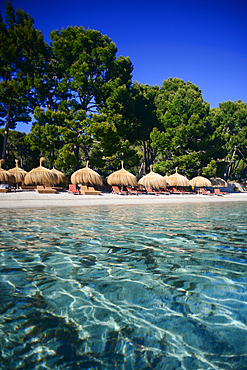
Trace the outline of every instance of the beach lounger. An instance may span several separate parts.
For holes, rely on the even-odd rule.
[[[112,193],[114,194],[127,195],[128,193],[129,192],[120,190],[118,186],[112,186]]]
[[[169,195],[171,194],[171,190],[167,188],[166,188],[162,189],[162,190]]]
[[[183,194],[181,192],[174,187],[172,187],[172,193],[175,194]]]
[[[79,194],[79,191],[77,189],[75,184],[69,184],[69,193],[78,194]]]
[[[189,194],[188,190],[187,192],[183,187],[180,187],[179,190],[182,194]]]
[[[34,190],[38,187],[35,185],[21,185],[20,188],[20,190]]]
[[[63,187],[55,186],[51,188],[58,190],[56,191],[63,191],[67,190]]]
[[[52,194],[56,193],[56,189],[53,189],[52,187],[40,185],[37,185],[37,188],[34,190],[38,193],[54,193]]]
[[[192,191],[187,190],[183,187],[180,187],[179,190],[180,190],[182,194],[196,194]]]
[[[101,191],[97,191],[93,188],[95,187],[88,187],[85,185],[81,185],[80,192],[83,195],[100,195],[101,193]]]
[[[171,193],[169,189],[163,189],[164,194],[168,195],[172,194]]]
[[[158,195],[159,193],[155,191],[148,187],[145,187],[147,194]]]
[[[8,188],[0,188],[0,193],[6,193],[8,190]]]
[[[221,190],[216,188],[214,190],[214,194],[218,196],[223,196],[223,193],[219,191]]]
[[[143,194],[143,189],[141,187],[137,187],[137,191],[141,194]]]
[[[215,195],[209,191],[207,191],[203,188],[200,188],[200,193],[204,195]]]
[[[167,189],[158,189],[160,190],[155,190],[158,194],[169,195],[170,195],[170,191]]]
[[[138,194],[142,194],[142,192],[138,190],[136,190],[131,187],[126,187],[129,194],[138,195]]]
[[[97,190],[93,187],[88,187],[88,191],[91,191],[92,193],[92,195],[100,195],[101,193],[101,191]]]

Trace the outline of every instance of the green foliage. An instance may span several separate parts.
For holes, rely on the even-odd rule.
[[[182,155],[174,158],[163,161],[161,160],[157,163],[154,166],[154,171],[168,175],[170,175],[174,173],[174,167],[178,167],[179,171],[179,173],[182,173],[191,178],[197,175],[197,170],[200,161],[198,153],[194,151],[187,154]]]
[[[90,157],[99,166],[104,165],[103,156],[115,155],[119,148],[120,141],[119,134],[113,134],[117,124],[123,121],[123,116],[126,115],[126,110],[123,106],[122,101],[123,97],[128,95],[128,90],[130,83],[132,67],[129,58],[116,57],[116,45],[106,36],[97,31],[91,30],[86,30],[82,27],[69,27],[60,31],[56,30],[51,33],[52,44],[51,49],[55,65],[59,67],[60,74],[56,81],[56,90],[52,89],[53,95],[50,105],[55,107],[54,100],[58,103],[57,109],[53,110],[36,108],[35,113],[36,121],[32,128],[29,138],[32,148],[39,148],[47,155],[58,161],[61,166],[68,165],[75,165]]]
[[[55,161],[55,167],[62,171],[67,175],[69,175],[73,172],[72,169],[78,167],[80,163],[76,157],[76,156],[73,149],[73,145],[67,144],[66,144],[59,150],[57,159]]]
[[[2,157],[5,157],[8,132],[9,128],[14,130],[17,122],[31,122],[30,114],[33,110],[36,104],[34,85],[34,80],[37,79],[40,71],[43,67],[43,55],[45,56],[47,52],[47,47],[43,39],[42,33],[34,28],[34,21],[30,15],[19,9],[15,12],[10,2],[6,1],[6,25],[2,20],[0,23],[0,126],[5,124],[5,135],[3,145],[3,152]]]
[[[220,175],[230,179],[233,178],[239,177],[244,170],[246,165],[247,151],[247,107],[246,103],[240,101],[234,102],[229,101],[219,104],[218,108],[211,110],[210,115],[211,124],[214,130],[212,145],[212,156],[221,160],[221,162],[226,164],[221,166],[221,171]]]
[[[210,109],[209,104],[203,101],[200,89],[195,85],[177,78],[164,79],[161,89],[157,86],[142,85],[131,80],[133,67],[129,58],[117,57],[117,47],[109,38],[98,31],[76,27],[51,31],[51,46],[47,46],[40,31],[35,30],[33,18],[22,10],[14,10],[11,3],[7,0],[5,24],[0,16],[0,126],[5,124],[5,130],[0,130],[0,147],[6,160],[5,164],[9,168],[14,166],[14,159],[20,157],[25,169],[37,166],[39,154],[43,156],[68,175],[88,159],[93,167],[106,176],[109,170],[120,168],[121,160],[124,160],[124,167],[136,173],[139,169],[140,163],[144,164],[145,172],[149,172],[150,164],[156,160],[154,170],[164,174],[172,174],[176,167],[189,177],[196,176],[199,169],[205,177],[217,176],[230,178],[245,176],[247,169],[247,104],[240,101],[220,103],[217,109]],[[28,136],[11,130],[7,143],[8,131],[15,128],[17,122],[30,122],[30,115],[33,111],[35,121]]]
[[[179,170],[183,169],[188,176],[194,173],[201,167],[206,155],[208,142],[210,139],[210,127],[207,118],[209,111],[209,104],[203,101],[199,88],[189,82],[185,82],[176,78],[174,79],[169,78],[167,81],[164,81],[156,100],[157,106],[157,115],[162,129],[154,128],[151,134],[152,144],[153,148],[163,157],[165,161],[169,161],[169,165],[162,164],[161,169],[166,172],[171,170],[171,161],[174,169],[178,165]]]
[[[214,109],[208,110],[208,104],[202,102],[198,88],[188,82],[186,85],[177,79],[174,79],[174,85],[172,89],[172,78],[167,81],[163,84],[166,88],[158,98],[158,116],[163,125],[163,130],[154,129],[151,135],[154,146],[162,158],[157,168],[161,171],[169,173],[176,166],[182,171],[191,177],[200,169],[202,174],[207,177],[220,176],[218,177],[232,178],[241,177],[246,167],[247,145],[247,105],[241,101],[235,102],[225,102],[220,104],[218,108]]]
[[[26,134],[13,130],[9,130],[9,139],[7,145],[6,152],[6,156],[4,165],[6,169],[9,169],[15,167],[15,159],[19,159],[19,166],[23,168],[28,171],[35,167],[39,166],[39,160],[40,154],[38,150],[32,151],[29,145],[26,141]],[[0,150],[2,150],[3,141],[4,137],[4,129],[0,129]]]
[[[204,176],[208,178],[212,177],[216,177],[217,175],[217,164],[216,160],[212,159],[207,166],[208,167],[204,167],[202,171],[202,176]]]
[[[77,102],[81,108],[87,112],[92,112],[99,111],[103,106],[105,101],[117,86],[128,83],[131,76],[132,66],[128,58],[116,58],[117,49],[115,44],[106,36],[95,30],[86,30],[82,27],[69,27],[60,31],[55,30],[51,34],[53,55],[63,69],[63,77],[58,85],[58,90],[69,93],[72,100]]]

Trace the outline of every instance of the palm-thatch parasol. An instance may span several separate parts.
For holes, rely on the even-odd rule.
[[[86,167],[75,172],[71,175],[71,183],[77,185],[75,184],[91,185],[102,186],[103,184],[103,182],[101,176],[95,171],[89,168],[88,165],[89,161],[87,161],[86,166]]]
[[[22,183],[26,174],[28,174],[26,173],[28,172],[23,169],[19,167],[18,166],[18,160],[16,159],[15,161],[16,165],[17,166],[7,171],[10,172],[15,178],[15,182],[17,185],[18,187],[18,183]]]
[[[202,188],[205,187],[211,187],[212,185],[211,181],[206,178],[202,176],[199,176],[199,175],[193,178],[193,179],[189,181],[191,186],[202,187]]]
[[[172,175],[168,177],[168,180],[169,186],[173,186],[177,187],[178,186],[186,186],[184,187],[190,186],[190,182],[189,181],[186,177],[181,175],[177,173],[177,168],[176,166],[176,170],[175,174]]]
[[[217,177],[213,178],[210,178],[210,180],[212,184],[213,187],[227,187],[227,183],[224,179]]]
[[[123,168],[123,160],[121,163],[122,167],[121,169],[111,174],[107,177],[107,182],[110,186],[114,185],[121,186],[129,186],[136,187],[137,185],[137,180],[136,176],[135,176]]]
[[[169,185],[169,176],[165,175],[164,178],[167,184],[168,187]]]
[[[166,188],[167,184],[165,178],[159,174],[152,171],[153,166],[150,166],[151,172],[141,178],[137,183],[145,187],[149,187],[158,190],[162,188]]]
[[[15,177],[10,172],[3,169],[1,167],[4,162],[4,161],[2,158],[0,161],[0,183],[4,184],[8,184],[10,185],[15,184]]]
[[[62,172],[56,169],[55,168],[53,163],[53,168],[50,170],[57,175],[57,183],[53,185],[66,184],[68,180],[65,174]]]
[[[40,166],[36,168],[33,169],[25,175],[24,180],[24,184],[27,185],[48,185],[53,186],[53,185],[58,183],[58,178],[56,174],[50,170],[42,166],[44,159],[42,156],[40,159]]]

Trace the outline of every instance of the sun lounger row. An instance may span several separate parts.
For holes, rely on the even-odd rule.
[[[220,189],[216,188],[215,187],[214,192],[207,191],[203,188],[200,188],[200,193],[204,195],[212,195],[210,196],[214,195],[221,196],[230,194],[227,192],[221,192]]]
[[[172,187],[169,188],[156,190],[149,187],[137,188],[133,188],[129,186],[125,186],[124,190],[117,186],[112,186],[112,193],[122,195],[137,195],[141,194],[158,195],[166,195],[175,194],[179,195],[188,194],[196,194],[196,191],[186,190],[185,188],[181,187],[178,188]],[[88,186],[84,185],[79,185],[79,190],[75,184],[69,184],[69,193],[87,195],[100,195],[101,191],[97,190],[93,187]],[[35,187],[31,187],[38,193],[56,193],[60,188],[49,187],[49,186],[38,185]],[[200,187],[199,193],[203,195],[213,195],[222,196],[230,193],[222,192],[221,193],[220,189],[215,188],[213,192]],[[7,192],[8,189],[0,189],[3,192]]]
[[[126,195],[132,195],[130,194],[136,195],[141,194],[158,195],[165,194],[163,195],[177,194],[175,195],[192,194],[198,194],[194,191],[184,189],[186,188],[180,187],[178,188],[172,187],[164,189],[155,190],[150,188],[151,187],[146,187],[142,189],[139,188],[135,189],[132,188],[127,186],[124,190],[117,186],[112,186],[112,192],[113,194]],[[200,189],[199,193],[203,195],[215,195],[220,196],[225,195],[230,193],[222,192],[217,188],[212,192],[203,188],[200,188]]]
[[[112,193],[115,194],[125,195],[129,195],[134,194],[132,195],[145,194],[154,195],[158,195],[183,194],[194,194],[194,192],[188,191],[187,191],[183,188],[179,189],[179,190],[174,187],[170,189],[163,189],[155,190],[149,187],[147,187],[143,188],[143,190],[139,188],[135,189],[132,188],[127,186],[125,190],[120,189],[118,186],[112,186]]]

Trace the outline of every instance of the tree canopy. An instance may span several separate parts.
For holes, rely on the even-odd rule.
[[[46,45],[44,42],[42,32],[35,30],[33,18],[22,10],[18,9],[15,12],[10,2],[6,1],[6,15],[5,24],[0,17],[0,125],[5,124],[5,131],[2,154],[2,158],[5,158],[8,133],[9,128],[13,130],[16,126],[17,122],[31,122],[30,114],[36,105],[36,100],[34,90],[34,78],[38,79],[44,65],[43,60],[47,53]]]
[[[119,167],[122,160],[132,172],[149,173],[150,165],[155,162],[154,170],[164,174],[173,172],[175,167],[191,178],[199,172],[208,177],[217,175],[226,179],[240,178],[246,176],[247,162],[247,104],[241,101],[220,103],[218,108],[210,109],[209,103],[203,100],[200,88],[194,84],[178,78],[169,78],[163,81],[162,87],[144,85],[132,80],[133,65],[128,57],[117,56],[117,47],[111,39],[99,31],[77,27],[51,31],[51,43],[49,47],[44,41],[42,33],[34,28],[34,21],[30,15],[19,9],[15,10],[7,0],[5,23],[0,17],[0,125],[6,125],[0,136],[2,155],[6,160],[7,167],[14,163],[14,157],[19,149],[24,165],[30,166],[33,161],[25,161],[24,156],[31,156],[35,153],[44,156],[68,174],[90,159],[91,164],[104,174]],[[32,128],[28,135],[15,134],[11,131],[7,142],[9,129],[14,130],[17,122],[31,122],[30,112],[33,114]]]
[[[105,118],[105,111],[109,111],[109,107],[113,100],[116,105],[122,90],[128,89],[131,83],[132,64],[128,58],[116,57],[117,49],[115,44],[106,36],[95,30],[86,30],[82,27],[69,27],[60,31],[51,32],[51,46],[52,58],[59,67],[59,77],[56,83],[56,91],[53,90],[53,97],[58,103],[57,108],[52,104],[53,109],[36,108],[34,116],[36,120],[28,137],[32,148],[40,148],[62,167],[79,165],[79,156],[86,160],[89,156],[89,151],[96,152],[98,145],[97,134],[100,130],[97,126]],[[119,117],[124,112],[118,111]],[[92,118],[97,114],[97,120]],[[94,121],[94,127],[90,124]]]
[[[177,78],[174,79],[170,78],[166,81],[164,81],[157,97],[157,116],[161,125],[161,129],[155,128],[151,135],[152,145],[163,158],[159,165],[160,170],[167,172],[177,167],[181,170],[192,173],[202,167],[206,160],[206,148],[210,132],[207,118],[209,111],[209,104],[203,101],[201,92],[197,86],[189,82],[185,83],[184,81]]]

